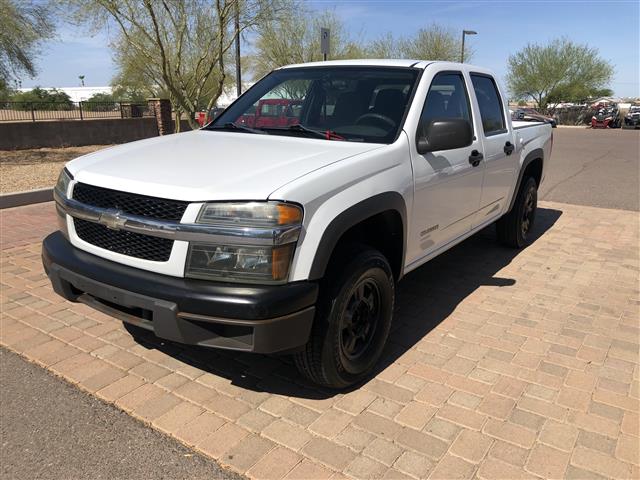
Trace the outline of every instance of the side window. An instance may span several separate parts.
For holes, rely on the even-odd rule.
[[[505,132],[506,128],[503,112],[502,101],[493,78],[487,76],[475,74],[471,74],[471,77],[481,116],[484,133],[488,136]]]
[[[421,125],[427,125],[429,121],[436,119],[449,119],[458,118],[468,120],[471,124],[471,119],[468,95],[465,86],[464,80],[461,73],[454,73],[449,72],[436,75],[433,80],[430,87],[421,116]]]

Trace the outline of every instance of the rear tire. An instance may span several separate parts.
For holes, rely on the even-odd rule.
[[[522,248],[530,243],[537,209],[537,183],[533,177],[525,177],[517,194],[516,200],[510,212],[505,215],[496,222],[498,240],[505,245],[514,248]]]
[[[350,254],[341,256],[346,262],[334,261],[333,273],[328,274],[318,305],[318,309],[309,341],[301,352],[294,354],[294,361],[299,371],[313,382],[329,388],[346,388],[365,379],[379,360],[387,340],[392,320],[395,295],[393,273],[386,258],[376,250],[361,246],[349,249]]]

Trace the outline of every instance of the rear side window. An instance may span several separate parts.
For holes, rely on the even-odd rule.
[[[494,80],[488,76],[476,74],[471,74],[471,78],[478,103],[485,135],[488,136],[506,132],[506,127],[503,112],[502,102]]]

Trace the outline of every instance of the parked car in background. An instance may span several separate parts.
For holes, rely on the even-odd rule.
[[[224,108],[218,107],[214,107],[207,112],[203,111],[197,113],[196,119],[201,127],[209,123],[215,119],[219,115],[224,111]]]
[[[557,122],[555,118],[548,116],[544,115],[540,113],[534,109],[529,107],[518,107],[512,114],[512,119],[519,121],[529,121],[549,123],[553,128],[557,128]]]
[[[382,356],[391,330],[396,300],[396,284],[403,276],[495,222],[499,241],[518,249],[532,242],[538,191],[550,160],[553,135],[549,123],[511,121],[505,96],[492,71],[468,64],[407,60],[344,60],[296,65],[277,69],[258,82],[211,123],[197,131],[152,138],[96,152],[66,164],[53,191],[61,229],[44,239],[42,261],[55,291],[70,301],[81,302],[167,340],[210,348],[262,353],[291,354],[301,374],[321,385],[343,389],[367,379]]]
[[[624,125],[628,127],[640,128],[640,105],[632,105],[624,119]]]
[[[285,127],[299,123],[299,118],[303,101],[301,100],[294,100],[286,98],[272,98],[268,99],[262,99],[236,122],[240,125],[243,125],[254,128],[271,127]]]
[[[617,128],[621,126],[620,118],[619,113],[617,106],[613,105],[614,106],[605,107],[598,109],[596,113],[592,116],[591,123],[591,128]]]

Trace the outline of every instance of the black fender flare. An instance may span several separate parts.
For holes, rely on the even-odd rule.
[[[528,153],[525,158],[523,162],[518,175],[518,179],[510,201],[509,207],[507,213],[511,211],[513,207],[520,187],[522,182],[524,173],[531,162],[538,159],[542,160],[544,166],[544,152],[542,148],[537,148]]]
[[[341,237],[352,227],[369,218],[386,211],[396,211],[402,219],[403,240],[402,264],[399,271],[402,272],[406,250],[407,236],[407,210],[404,198],[400,193],[391,191],[378,194],[359,202],[343,211],[332,220],[325,230],[319,242],[309,274],[309,280],[317,280],[323,277],[332,254]]]

